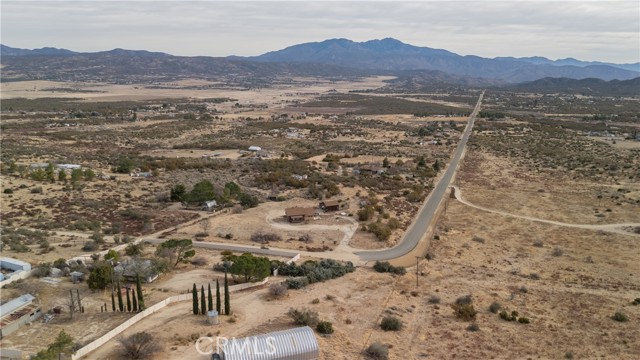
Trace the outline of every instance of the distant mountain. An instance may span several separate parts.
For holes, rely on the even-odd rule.
[[[511,89],[518,91],[542,93],[548,94],[557,93],[563,93],[604,96],[636,96],[640,95],[640,77],[623,81],[617,80],[605,81],[600,79],[590,78],[580,80],[565,78],[544,78],[532,82],[528,82],[510,86]]]
[[[297,76],[317,76],[331,78],[349,78],[373,75],[370,71],[346,68],[328,64],[314,64],[298,63],[294,64],[278,63],[262,63],[224,58],[206,57],[184,57],[155,52],[117,49],[102,52],[90,53],[58,52],[54,54],[41,54],[37,56],[33,51],[3,47],[0,60],[2,67],[2,81],[46,80],[69,81],[103,81],[121,83],[167,81],[185,78],[195,78],[210,79],[248,87],[265,85],[276,77]],[[11,55],[6,55],[5,50]]]
[[[388,38],[363,42],[356,42],[345,39],[334,39],[296,45],[277,51],[269,52],[260,56],[245,58],[249,60],[267,62],[301,62],[330,64],[364,69],[393,71],[410,70],[437,70],[456,75],[496,79],[514,83],[534,80],[546,77],[565,77],[579,79],[593,77],[608,80],[618,79],[625,80],[639,76],[640,72],[600,64],[579,66],[571,65],[548,64],[543,62],[535,63],[535,58],[524,60],[513,58],[503,58],[491,59],[474,56],[461,56],[446,50],[418,47],[403,43],[395,39]]]
[[[572,58],[568,58],[556,60],[551,60],[544,57],[523,57],[519,58],[509,57],[497,57],[493,60],[499,60],[522,61],[540,65],[546,65],[563,66],[567,65],[572,66],[584,67],[592,65],[602,65],[614,67],[631,71],[640,72],[640,62],[634,63],[619,64],[593,61],[583,61]]]
[[[73,55],[78,53],[66,49],[62,49],[50,47],[46,47],[38,49],[33,49],[33,50],[14,48],[4,45],[0,44],[0,56],[18,56],[41,55],[56,55],[60,56]]]

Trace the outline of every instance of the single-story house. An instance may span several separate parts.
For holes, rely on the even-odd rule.
[[[286,330],[273,332],[239,339],[231,339],[220,346],[219,353],[212,354],[212,359],[236,360],[237,359],[287,359],[316,360],[319,356],[319,346],[313,330],[310,327],[306,326]]]
[[[25,294],[6,303],[0,306],[0,339],[19,329],[23,325],[37,320],[42,314],[40,306],[34,303],[35,297],[30,294]]]
[[[217,201],[215,200],[210,200],[212,201],[208,201],[204,202],[201,208],[201,210],[206,211],[214,211],[217,206]]]
[[[337,211],[341,208],[341,203],[337,200],[326,200],[319,203],[319,207],[324,211],[326,212],[333,211]]]
[[[114,267],[114,272],[129,282],[136,282],[138,275],[141,280],[149,284],[159,277],[159,273],[154,268],[150,260],[130,259],[126,259]]]
[[[261,147],[257,146],[250,146],[248,149],[248,150],[253,152],[257,152],[262,150]]]
[[[285,215],[288,221],[291,223],[303,222],[316,215],[316,208],[310,207],[293,207],[285,209]]]

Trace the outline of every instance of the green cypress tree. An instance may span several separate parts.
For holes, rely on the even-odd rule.
[[[200,305],[201,314],[205,315],[207,310],[205,294],[204,287],[202,284],[201,288],[201,292]]]
[[[114,290],[112,286],[111,297],[112,307],[112,311],[115,312],[116,310],[115,299]]]
[[[127,288],[126,291],[127,310],[127,311],[131,312],[132,310],[132,306],[130,297],[129,288]]]
[[[118,307],[120,312],[123,312],[124,310],[123,300],[122,298],[121,287],[118,281],[117,285],[117,289]]]
[[[132,307],[134,312],[137,312],[138,310],[138,304],[135,289],[132,288],[131,290],[132,294]]]
[[[227,274],[225,271],[224,288],[225,292],[224,299],[225,315],[230,315],[231,313],[230,302],[230,298],[228,282]]]
[[[141,281],[139,276],[137,276],[136,279],[136,283],[138,302],[138,308],[140,311],[144,310],[145,306],[144,301],[144,297],[141,286]]]
[[[207,309],[210,311],[214,310],[213,309],[213,301],[211,289],[210,283],[208,283],[207,296],[208,301],[208,305]]]
[[[219,315],[221,314],[221,298],[219,281],[220,280],[216,279],[216,309]]]
[[[193,309],[193,313],[194,315],[198,315],[199,314],[198,307],[198,298],[197,291],[195,283],[193,285],[192,291]]]

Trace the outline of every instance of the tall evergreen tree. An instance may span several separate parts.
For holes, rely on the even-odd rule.
[[[115,312],[116,310],[115,300],[115,296],[113,287],[112,286],[111,297],[112,307],[112,311]]]
[[[221,305],[222,307],[220,288],[219,281],[220,280],[216,279],[216,309],[219,315],[221,314]]]
[[[224,288],[225,292],[224,299],[225,315],[230,315],[231,313],[230,302],[230,298],[228,282],[227,274],[225,271]]]
[[[206,301],[204,287],[202,284],[201,289],[200,306],[201,314],[205,315],[207,311]]]
[[[126,290],[126,291],[127,311],[131,312],[132,310],[132,306],[130,296],[130,291],[128,287]]]
[[[121,287],[118,280],[117,285],[117,289],[118,307],[120,312],[123,312],[124,310],[123,300],[121,291]]]
[[[213,301],[211,289],[210,283],[208,283],[207,295],[208,305],[207,309],[210,311],[214,310],[213,309]]]
[[[137,276],[136,279],[136,286],[138,301],[138,308],[141,312],[145,308],[144,297],[141,286],[141,281],[139,276]]]
[[[137,312],[138,310],[138,304],[135,289],[132,288],[131,290],[132,294],[131,293],[132,301],[132,307],[134,312]]]
[[[198,315],[199,314],[198,307],[198,298],[197,289],[195,284],[194,282],[192,290],[193,310],[192,310],[194,315]]]

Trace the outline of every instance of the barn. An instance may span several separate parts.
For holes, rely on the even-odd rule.
[[[309,326],[268,333],[250,337],[230,340],[222,344],[218,350],[220,353],[213,354],[212,359],[231,360],[274,360],[278,359],[295,360],[316,360],[319,356],[319,346],[313,330]]]

